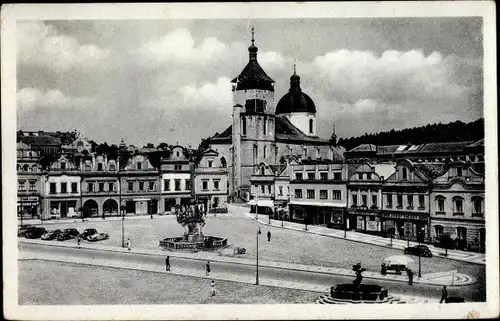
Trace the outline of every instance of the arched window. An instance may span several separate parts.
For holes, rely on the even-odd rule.
[[[320,150],[317,146],[316,148],[316,159],[319,159],[320,157]]]
[[[435,235],[437,239],[438,238],[442,235],[444,230],[443,226],[439,225],[435,225],[434,227],[435,231]]]
[[[464,211],[463,204],[463,198],[459,196],[454,196],[453,199],[454,215],[463,215]]]
[[[457,227],[457,239],[462,240],[467,240],[467,228],[463,227]]]
[[[264,166],[261,166],[260,171],[260,175],[265,175],[265,170]]]
[[[114,164],[110,164],[109,167],[109,171],[115,171],[115,165]]]
[[[224,157],[221,157],[220,161],[221,163],[222,168],[226,168],[227,166],[227,165],[226,161]]]
[[[476,196],[471,198],[472,206],[472,215],[476,215],[479,216],[483,215],[483,198],[478,196]]]
[[[21,171],[22,169],[21,165],[17,165],[17,171]]]
[[[38,172],[38,166],[37,165],[33,165],[32,168],[32,172]]]
[[[313,128],[313,119],[310,119],[309,122],[309,133],[312,134],[314,133]]]
[[[439,195],[435,197],[436,203],[436,212],[439,213],[444,214],[445,212],[445,198],[446,197]]]
[[[264,116],[263,121],[263,134],[266,135],[267,135],[267,122]]]
[[[23,167],[23,171],[28,172],[29,172],[30,167],[28,166],[30,165],[25,164]]]
[[[246,135],[247,130],[246,125],[246,118],[242,118],[242,135]]]
[[[84,167],[84,170],[87,171],[91,171],[91,164],[90,163],[86,163]]]

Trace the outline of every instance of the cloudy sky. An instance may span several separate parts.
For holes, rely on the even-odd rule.
[[[410,127],[434,122],[471,121],[483,116],[482,39],[482,18],[456,18],[271,19],[185,20],[109,20],[23,21],[17,23],[17,129],[32,130],[63,131],[77,129],[90,139],[118,144],[122,137],[126,143],[140,145],[163,142],[198,145],[200,139],[224,130],[231,122],[231,81],[247,64],[251,25],[255,26],[256,44],[259,48],[258,61],[270,77],[276,81],[276,103],[287,91],[295,60],[303,89],[316,103],[319,118],[318,133],[325,138],[330,137],[334,123],[339,137],[348,137],[370,132]]]

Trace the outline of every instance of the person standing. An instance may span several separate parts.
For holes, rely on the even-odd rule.
[[[127,238],[127,246],[129,252],[131,249],[131,243],[130,238]]]
[[[206,272],[206,276],[210,276],[209,275],[211,271],[210,267],[210,263],[208,260],[206,264],[206,270],[205,268]]]
[[[168,255],[165,260],[166,271],[170,271],[170,258]]]
[[[81,237],[82,236],[78,235],[77,240],[77,245],[79,249],[81,246]]]
[[[448,296],[448,293],[446,285],[443,285],[441,299],[439,303],[443,303],[444,302],[445,304]]]
[[[387,267],[385,263],[385,262],[381,264],[381,275],[386,275],[387,273]]]
[[[267,234],[268,242],[270,242],[271,236],[271,232],[268,230]]]
[[[215,286],[215,282],[213,279],[211,282],[211,296],[215,296],[216,292]]]
[[[413,271],[411,269],[407,269],[408,280],[408,284],[411,285],[413,284]]]

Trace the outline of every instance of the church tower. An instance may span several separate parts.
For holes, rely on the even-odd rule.
[[[262,162],[273,163],[275,156],[275,113],[274,90],[274,80],[269,77],[258,63],[257,58],[258,49],[255,45],[254,30],[252,26],[252,34],[251,45],[248,49],[249,53],[249,61],[238,77],[232,80],[233,102],[232,149],[232,162],[233,166],[231,184],[232,193],[242,197],[250,190],[249,180],[257,165]]]

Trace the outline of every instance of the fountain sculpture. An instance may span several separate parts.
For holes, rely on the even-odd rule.
[[[227,246],[227,240],[228,239],[204,235],[201,229],[205,226],[204,213],[197,202],[193,200],[187,205],[180,207],[176,207],[175,212],[178,223],[182,225],[185,229],[184,235],[181,237],[171,237],[160,240],[159,245],[164,248],[172,250],[186,250],[191,251],[204,250],[208,250],[220,248]]]

